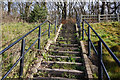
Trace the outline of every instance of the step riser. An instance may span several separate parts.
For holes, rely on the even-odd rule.
[[[62,62],[52,61],[48,61],[46,62],[42,62],[42,64],[62,64],[75,65],[82,66],[84,64],[80,63],[68,62]]]
[[[72,42],[77,43],[77,41],[76,40],[72,41],[70,40],[72,39],[68,40],[70,39],[66,40],[63,40],[57,39],[56,42],[69,42],[74,43]]]
[[[67,58],[71,58],[68,56],[54,56],[50,55],[47,57],[52,58],[63,58],[63,59]],[[76,59],[82,59],[80,57],[71,57],[73,58]]]
[[[55,46],[66,47],[78,47],[78,45],[64,45],[53,44],[51,44]]]
[[[50,47],[50,49],[58,50],[67,51],[67,50],[74,51],[79,49],[80,48],[72,47],[74,48],[68,47],[63,47],[65,48],[59,47]]]
[[[80,80],[78,79],[72,79],[59,77],[39,77],[37,78],[33,78],[33,80]]]
[[[80,54],[80,52],[74,52],[70,51],[72,52],[68,51],[49,51],[56,54]]]
[[[70,74],[79,75],[83,75],[83,71],[73,70],[60,69],[50,69],[46,68],[44,69],[38,69],[38,71],[53,72],[55,73],[53,74],[57,74],[60,73],[60,74],[65,72]]]
[[[62,75],[63,73],[67,73],[67,75],[70,75],[68,74],[81,77],[84,77],[84,74],[74,73],[62,72],[49,71],[45,71],[48,72],[51,74],[49,75],[53,75],[58,77]]]

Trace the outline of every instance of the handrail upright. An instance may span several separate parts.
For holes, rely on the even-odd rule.
[[[103,80],[103,69],[101,64],[102,60],[102,43],[99,39],[98,44],[98,62],[99,60],[98,67],[98,80]]]
[[[40,47],[41,35],[41,26],[39,26],[38,38],[38,48],[40,51]]]
[[[55,21],[55,25],[54,30],[55,28],[54,33],[55,35],[56,31],[57,21]]]
[[[84,22],[82,20],[82,40],[84,40]]]
[[[90,27],[88,25],[88,55],[90,58],[91,51],[90,53],[91,48],[90,37]]]
[[[49,22],[48,34],[48,38],[50,38],[50,24]]]
[[[20,68],[19,77],[21,78],[23,74],[24,61],[25,49],[25,41],[26,40],[22,39],[21,48],[21,55],[22,59],[20,61]]]

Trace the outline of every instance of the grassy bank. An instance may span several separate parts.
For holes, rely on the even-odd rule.
[[[120,51],[120,22],[105,22],[101,23],[98,23],[90,24],[93,28],[105,42],[108,46],[118,58],[120,61],[120,53],[119,55]],[[120,69],[113,59],[112,58],[104,46],[103,47],[103,60],[109,74],[112,80],[115,79],[120,79]],[[91,31],[91,39],[97,49],[98,44],[98,40],[99,40],[96,36],[92,30]],[[85,23],[85,27],[87,31],[87,26]],[[87,40],[87,37],[84,38]]]
[[[31,30],[41,24],[39,23],[31,23],[33,24],[19,22],[17,23],[7,23],[2,25],[2,46],[0,46],[2,51],[2,49],[3,49],[21,37],[27,33]],[[3,63],[2,61],[3,66],[2,64],[3,70],[2,68],[3,75],[9,70],[20,56],[21,46],[21,41],[20,41],[11,48],[8,50],[3,54],[2,53],[2,57]],[[25,54],[24,63],[25,61],[24,66],[25,64],[24,69],[24,74],[27,69],[28,69],[29,65],[34,58],[37,53],[36,49],[38,48],[37,44],[38,44],[37,42],[27,54]],[[33,45],[33,43],[38,37],[38,30],[40,29],[37,29],[31,33],[26,37],[24,38],[25,40],[25,51],[29,48],[32,43]],[[18,71],[19,73],[19,62],[18,64],[12,71],[9,75],[8,77],[12,77],[17,78],[19,74]],[[41,48],[42,50],[47,42],[48,38],[48,31],[46,34],[41,37]],[[49,23],[46,23],[41,26],[42,27],[41,30],[42,32],[40,33],[42,33],[47,30],[49,25],[47,24]],[[51,40],[54,36],[54,32],[52,32],[51,35]],[[54,25],[51,25],[51,31],[54,27]]]

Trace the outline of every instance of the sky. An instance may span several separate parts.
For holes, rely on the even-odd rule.
[[[120,0],[0,0],[1,1],[6,1],[19,2],[26,2],[31,1],[29,2],[34,1],[38,1],[39,2],[43,1],[50,2],[59,2],[63,1],[76,2],[90,2],[88,1],[92,2],[97,1],[101,1],[114,2],[119,2]]]

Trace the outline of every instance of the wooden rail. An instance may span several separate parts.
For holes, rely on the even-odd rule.
[[[93,22],[93,23],[97,22],[110,21],[120,21],[120,14],[107,14],[99,15],[101,14],[95,15],[82,15],[81,13],[80,17],[81,19],[81,23],[84,19],[88,22]]]

